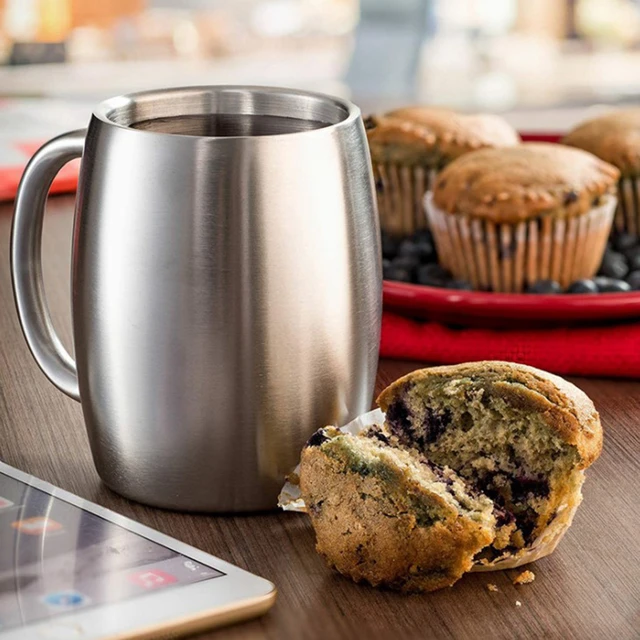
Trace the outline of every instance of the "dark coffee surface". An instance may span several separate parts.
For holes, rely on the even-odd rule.
[[[269,115],[231,114],[205,114],[195,115],[174,116],[144,120],[131,124],[131,128],[161,133],[212,137],[265,136],[302,132],[326,127],[330,124],[319,121]]]

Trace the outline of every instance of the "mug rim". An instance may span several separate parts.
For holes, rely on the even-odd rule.
[[[311,135],[321,132],[328,132],[348,126],[362,116],[360,109],[351,101],[323,93],[290,88],[254,85],[195,85],[142,91],[113,97],[100,102],[93,112],[94,117],[108,125],[140,134],[195,139],[223,140],[288,138],[292,136]],[[324,126],[302,130],[256,136],[250,135],[215,136],[184,134],[134,128],[134,124],[150,119],[183,115],[201,115],[214,113],[232,114],[268,115],[297,118],[302,120],[323,122]],[[261,106],[274,113],[257,113],[254,109]],[[242,103],[240,108],[232,109],[227,103]],[[178,98],[187,99],[188,104],[184,105],[178,103]],[[256,105],[256,98],[262,99],[262,105]],[[327,117],[333,121],[326,122]]]

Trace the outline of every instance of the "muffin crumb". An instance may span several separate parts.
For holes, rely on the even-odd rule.
[[[487,586],[488,591],[493,592],[499,592],[499,590],[496,584],[490,583],[488,583]]]
[[[513,581],[513,585],[520,585],[532,583],[535,579],[535,575],[533,571],[525,570],[516,577]]]

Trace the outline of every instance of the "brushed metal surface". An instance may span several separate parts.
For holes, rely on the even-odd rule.
[[[85,139],[74,226],[72,283],[74,342],[77,364],[77,389],[74,364],[55,337],[43,297],[39,252],[43,205],[47,187],[62,162],[82,150],[78,131],[46,144],[27,167],[16,204],[12,237],[12,269],[17,306],[25,335],[36,360],[54,384],[74,398],[79,393],[96,468],[106,485],[127,497],[156,506],[197,511],[237,511],[273,508],[284,476],[297,461],[302,444],[314,429],[329,423],[344,423],[370,407],[377,365],[381,310],[381,275],[379,235],[370,163],[359,109],[347,102],[319,94],[255,87],[196,87],[122,96],[104,102],[94,111]],[[279,116],[326,123],[322,128],[278,135],[211,137],[169,134],[131,128],[131,124],[150,119],[209,113]]]

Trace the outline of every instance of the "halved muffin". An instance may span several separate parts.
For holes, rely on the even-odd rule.
[[[335,569],[357,582],[365,581],[374,586],[384,586],[405,591],[429,591],[451,585],[473,566],[473,557],[495,538],[495,520],[492,500],[473,493],[453,471],[433,465],[417,452],[392,446],[380,427],[370,429],[356,436],[331,428],[322,429],[313,436],[303,451],[300,469],[300,490],[316,533],[317,549]]]
[[[316,533],[317,549],[332,567],[354,580],[406,591],[429,591],[453,584],[466,571],[487,571],[517,567],[550,554],[569,527],[580,501],[585,469],[598,457],[602,446],[602,430],[599,417],[590,399],[575,386],[552,374],[514,363],[491,361],[418,370],[400,379],[383,391],[377,402],[386,413],[385,422],[354,433],[328,427],[315,432],[303,450],[298,476],[301,496]]]

